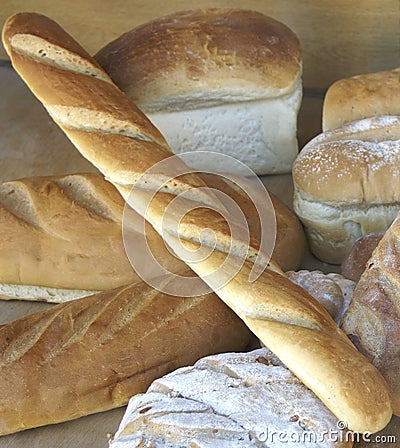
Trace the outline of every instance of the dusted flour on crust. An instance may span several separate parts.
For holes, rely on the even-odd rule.
[[[317,270],[312,271],[306,270],[288,271],[286,274],[290,280],[302,287],[321,303],[338,325],[339,324],[350,304],[356,283],[337,273],[330,273],[326,274]]]
[[[133,396],[110,448],[159,447],[221,447],[232,448],[289,446],[297,441],[303,447],[350,447],[352,443],[346,442],[346,434],[339,429],[337,420],[315,395],[307,388],[267,349],[261,349],[248,353],[236,353],[222,354],[203,358],[193,366],[182,368],[153,382],[147,393]]]

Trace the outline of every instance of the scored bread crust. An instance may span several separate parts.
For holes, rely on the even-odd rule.
[[[395,115],[400,115],[400,67],[393,70],[358,75],[338,80],[329,87],[325,96],[323,105],[322,126],[323,131],[330,130],[341,126],[346,123],[374,116]]]
[[[229,256],[233,262],[232,267],[237,268],[237,255],[246,255],[248,260],[239,259],[239,269],[231,280],[221,286],[220,277],[225,278],[225,272],[220,269],[228,254],[221,249],[213,250],[207,258],[197,262],[186,263],[217,292],[218,296],[234,310],[257,336],[305,383],[340,420],[345,421],[351,430],[376,432],[389,422],[392,414],[388,388],[381,374],[355,348],[319,303],[285,277],[273,259],[255,282],[249,281],[257,248],[249,247],[243,252],[242,242],[233,240]],[[147,182],[137,182],[146,169],[161,161],[165,161],[172,153],[165,145],[147,137],[158,134],[144,116],[130,125],[137,129],[143,124],[143,134],[119,133],[108,124],[118,115],[122,121],[135,120],[135,115],[130,109],[125,117],[123,113],[130,103],[121,91],[107,81],[78,73],[73,69],[57,67],[30,55],[30,36],[45,28],[45,34],[56,46],[65,48],[73,56],[75,44],[70,47],[68,43],[71,37],[60,29],[48,37],[48,30],[58,26],[44,16],[31,13],[15,15],[8,20],[3,31],[4,44],[16,69],[81,152],[111,180],[124,197],[128,198],[133,184],[138,193],[132,205],[159,231],[174,250],[183,243],[191,251],[197,251],[199,241],[193,233],[188,212],[179,229],[162,226],[165,208],[177,194],[186,191],[192,193],[191,200],[204,208],[200,217],[206,228],[210,228],[219,233],[218,222],[204,205],[215,198],[196,192],[197,187],[206,185],[195,174],[184,175],[166,184],[167,192],[155,194],[149,206],[145,200],[152,187],[165,177],[165,173],[156,171],[146,178]],[[21,33],[26,41],[25,46],[13,45]],[[43,76],[51,86],[48,90],[42,82]],[[219,274],[210,279],[210,271]],[[178,162],[175,169],[186,167]],[[58,108],[57,99],[62,103],[63,108]],[[54,114],[55,107],[59,113]]]
[[[99,51],[95,57],[118,86],[140,107],[145,106],[146,112],[169,109],[186,108],[218,104],[222,102],[245,101],[279,96],[292,92],[300,79],[302,59],[300,43],[294,32],[285,25],[258,12],[241,9],[219,9],[215,8],[180,12],[153,20],[126,33]]]
[[[124,405],[132,395],[145,391],[153,380],[179,367],[191,364],[206,355],[231,350],[244,350],[252,335],[236,315],[213,293],[195,297],[169,296],[158,291],[143,282],[139,282],[66,303],[56,305],[44,311],[32,314],[0,327],[0,434],[7,434],[35,427],[61,422]],[[162,278],[161,283],[172,283],[171,278]],[[182,275],[195,275],[188,271]]]
[[[350,438],[346,439],[345,430],[338,428],[337,420],[312,392],[303,385],[269,350],[265,348],[246,353],[225,353],[200,359],[194,366],[184,367],[154,381],[145,394],[137,395],[131,399],[110,448],[126,448],[154,446],[164,448],[202,446],[216,446],[224,448],[272,448],[286,444],[323,448],[350,448],[353,444]],[[323,437],[331,432],[338,437]]]
[[[140,277],[133,269],[125,251],[122,230],[122,218],[125,204],[121,196],[112,184],[106,181],[100,173],[59,176],[49,176],[26,178],[0,184],[0,298],[16,298],[53,301],[73,299],[100,290],[105,290],[140,281]],[[294,214],[279,199],[271,195],[271,200],[276,218],[277,236],[274,255],[284,270],[296,269],[300,263],[304,252],[305,236],[300,223]],[[261,222],[256,209],[244,192],[225,179],[209,175],[205,177],[209,186],[227,194],[236,202],[244,213],[252,234],[258,239],[261,231]],[[146,228],[146,238],[149,248],[157,258],[158,262],[170,272],[179,272],[186,264],[172,255],[157,232],[147,223]],[[133,245],[136,239],[142,239],[143,230],[140,225],[136,227],[125,222],[125,232],[129,231],[129,248]]]

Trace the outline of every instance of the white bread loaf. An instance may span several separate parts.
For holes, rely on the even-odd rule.
[[[384,231],[390,226],[400,209],[400,116],[380,116],[352,122],[334,130],[325,132],[312,139],[302,150],[293,165],[294,197],[294,210],[304,225],[312,252],[321,260],[330,263],[340,264],[357,239],[371,232]]]
[[[125,286],[80,299],[56,305],[44,311],[32,314],[0,327],[0,435],[7,434],[35,427],[61,422],[124,405],[132,395],[145,391],[153,380],[179,367],[189,365],[206,355],[233,350],[243,351],[250,340],[251,334],[239,318],[213,294],[195,297],[166,296],[142,282],[133,285]],[[164,278],[161,282],[171,282],[171,278]],[[187,271],[184,275],[195,275]]]
[[[64,301],[87,295],[100,290],[106,290],[140,281],[140,277],[133,269],[125,251],[122,229],[122,218],[125,204],[121,196],[112,184],[106,181],[100,173],[26,178],[0,184],[0,298],[5,299],[45,300],[49,302]],[[277,235],[274,255],[284,269],[296,269],[301,262],[305,245],[305,236],[300,223],[294,214],[278,199],[271,195],[272,202],[277,224]],[[257,209],[245,192],[227,179],[209,175],[205,177],[209,185],[229,195],[239,206],[245,215],[252,234],[259,238],[263,216],[258,216]],[[186,265],[168,251],[162,239],[148,224],[146,230],[147,243],[157,256],[158,261],[170,272],[179,272]],[[141,229],[132,224],[129,229],[125,226],[125,237],[129,231],[130,244],[137,245],[141,237]],[[148,275],[152,276],[151,265],[146,266]]]
[[[362,119],[376,116],[395,115],[400,116],[400,67],[393,70],[383,71],[372,73],[362,74],[338,80],[329,87],[324,98],[322,122],[322,130],[325,131],[340,127],[346,123]]]
[[[257,174],[289,173],[298,151],[296,135],[297,127],[297,116],[302,96],[301,74],[302,70],[302,58],[300,44],[295,34],[285,25],[258,12],[238,9],[203,9],[175,13],[144,24],[123,35],[99,51],[95,57],[114,81],[151,120],[164,135],[174,153],[193,151],[214,151],[230,155],[243,162]],[[225,163],[218,166],[210,159],[200,154],[192,158],[193,167],[205,170],[211,169],[226,172],[236,172],[240,167],[236,164]]]
[[[15,68],[83,155],[91,161],[117,188],[125,198],[129,198],[132,188],[136,187],[129,203],[152,224],[170,246],[218,295],[305,385],[309,387],[338,418],[346,422],[351,430],[375,432],[383,428],[390,420],[392,413],[388,387],[381,375],[355,348],[320,304],[303,290],[286,278],[278,265],[259,249],[260,244],[252,238],[248,241],[232,236],[227,239],[225,228],[237,226],[237,220],[222,217],[220,204],[204,182],[177,157],[172,157],[171,151],[159,132],[151,123],[110,80],[93,59],[58,24],[39,14],[23,13],[10,17],[3,30],[3,42]],[[206,250],[207,256],[197,257],[199,247]],[[202,238],[202,232],[208,230],[206,238]]]
[[[309,448],[351,448],[353,439],[348,438],[335,417],[312,392],[308,389],[267,349],[260,349],[245,354],[229,353],[206,357],[200,360],[193,367],[185,367],[154,381],[146,393],[134,396],[130,401],[110,448],[129,448],[150,446],[160,448],[218,447],[225,448],[271,448],[297,445]]]
[[[360,278],[355,289],[353,299],[343,321],[343,329],[351,338],[357,346],[383,374],[391,388],[393,412],[400,417],[400,355],[400,276],[399,272],[400,260],[400,214],[378,243],[366,265],[365,269]]]

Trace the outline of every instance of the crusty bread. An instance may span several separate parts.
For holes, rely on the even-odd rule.
[[[100,50],[95,57],[115,82],[151,120],[163,134],[175,153],[203,151],[215,151],[230,155],[243,162],[257,174],[289,173],[298,151],[296,136],[298,111],[301,103],[302,93],[301,77],[302,59],[300,44],[295,34],[285,25],[258,12],[239,9],[203,9],[175,13],[144,24],[123,35]],[[240,166],[226,160],[220,166],[202,154],[191,159],[196,169],[240,172]]]
[[[291,271],[285,272],[289,279],[306,290],[321,303],[338,325],[340,325],[342,319],[351,301],[356,283],[337,273],[330,273],[326,274],[320,271],[299,270],[301,271]]]
[[[400,67],[390,71],[383,71],[374,73],[362,74],[338,80],[329,87],[324,98],[322,122],[322,130],[325,131],[340,127],[345,123],[376,116],[395,115],[400,115]]]
[[[373,252],[356,287],[351,305],[344,317],[343,326],[344,331],[348,334],[357,346],[383,374],[391,388],[393,412],[400,417],[400,359],[399,355],[400,339],[400,276],[399,272],[400,264],[400,215],[393,223],[382,238]]]
[[[107,77],[81,47],[56,23],[39,14],[25,13],[15,15],[7,21],[3,31],[3,41],[14,66],[82,154],[98,167],[137,211],[160,233],[168,244],[207,284],[285,364],[305,385],[309,387],[338,418],[346,422],[351,430],[373,432],[382,429],[389,421],[392,414],[388,387],[376,368],[359,353],[320,304],[286,277],[278,265],[260,250],[255,239],[227,238],[225,228],[237,226],[235,219],[221,218],[222,209],[219,202],[201,179],[186,166],[180,158],[174,157],[159,133],[150,122]],[[44,48],[46,56],[39,56]]]
[[[327,448],[352,447],[352,441],[338,425],[337,420],[312,392],[303,385],[271,352],[264,348],[243,354],[229,353],[206,357],[200,360],[193,367],[184,367],[153,382],[146,393],[134,396],[130,401],[110,448],[126,448],[152,446],[159,448],[219,447],[226,448],[272,448],[285,445],[294,446]]]
[[[293,166],[294,196],[294,210],[305,226],[312,252],[324,262],[340,264],[358,238],[371,232],[385,231],[394,220],[400,207],[400,117],[386,116],[370,118],[350,123],[340,128],[320,134],[306,145],[297,158]]]
[[[65,301],[87,295],[100,290],[105,290],[140,281],[140,277],[133,269],[125,251],[121,224],[125,202],[113,185],[98,173],[61,176],[35,177],[8,182],[0,185],[0,299],[15,298],[28,300]],[[277,235],[274,254],[284,269],[296,269],[300,263],[304,252],[305,238],[301,225],[296,216],[279,199],[271,195],[277,226]],[[261,231],[261,223],[256,208],[244,191],[224,177],[208,175],[205,178],[209,186],[229,195],[242,210],[250,227],[250,232],[258,239]],[[148,224],[146,230],[147,243],[159,262],[170,272],[178,272],[186,265],[168,251],[162,239]],[[129,244],[136,246],[141,234],[141,228],[130,221],[131,227],[124,226],[125,237],[129,231]],[[149,264],[146,268],[149,276],[153,275]],[[251,189],[250,181],[242,180]]]
[[[367,263],[376,247],[383,236],[385,232],[373,232],[362,237],[357,240],[348,254],[341,263],[340,271],[343,276],[356,282],[358,282],[362,274],[366,268]]]
[[[196,297],[167,296],[141,282],[134,285],[122,287],[66,303],[56,305],[44,311],[21,318],[0,328],[0,434],[12,433],[34,427],[70,420],[85,415],[124,405],[132,395],[145,391],[153,380],[179,367],[192,364],[204,355],[232,350],[244,350],[250,339],[250,333],[240,319],[213,294]],[[171,282],[167,277],[162,282]]]

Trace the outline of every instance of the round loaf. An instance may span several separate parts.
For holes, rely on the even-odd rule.
[[[386,230],[394,220],[400,207],[400,117],[386,116],[370,118],[350,123],[340,128],[320,134],[306,145],[297,158],[293,166],[294,196],[294,210],[305,226],[312,252],[324,262],[339,264],[348,253],[357,239],[368,233]]]
[[[400,115],[400,67],[390,71],[383,71],[375,73],[362,74],[339,80],[332,84],[329,88],[324,99],[322,127],[323,131],[330,130],[339,127],[348,122],[375,116],[392,115]]]
[[[258,12],[239,9],[207,9],[180,12],[151,21],[124,34],[99,51],[95,57],[115,82],[151,120],[162,133],[175,153],[191,151],[214,151],[231,155],[245,163],[257,174],[279,173],[290,172],[291,165],[298,151],[296,136],[296,122],[302,94],[301,82],[302,60],[300,44],[295,34],[285,25]],[[238,165],[229,166],[229,160],[222,166],[217,167],[203,154],[193,161],[196,168],[238,172]]]
[[[247,353],[229,353],[206,357],[198,361],[194,366],[182,368],[153,382],[146,393],[134,396],[131,400],[110,448],[123,448],[145,446],[155,446],[159,448],[220,447],[225,448],[280,447],[284,445],[325,448],[352,447],[351,439],[346,439],[345,432],[338,424],[337,420],[314,394],[301,383],[270,351],[264,348]],[[337,437],[327,437],[328,433]]]
[[[351,301],[355,286],[355,282],[342,276],[341,274],[333,273],[324,274],[322,271],[316,271],[301,270],[299,271],[291,271],[285,272],[289,279],[303,288],[321,303],[338,325],[339,325]]]

